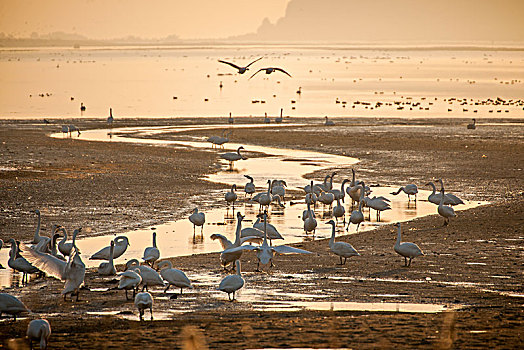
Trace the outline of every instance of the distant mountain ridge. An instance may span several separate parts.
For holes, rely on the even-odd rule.
[[[288,5],[285,16],[273,24],[266,18],[255,33],[238,36],[231,39],[241,41],[304,42],[363,42],[412,41],[425,42],[488,41],[524,41],[524,1],[520,0],[366,0],[292,0]]]

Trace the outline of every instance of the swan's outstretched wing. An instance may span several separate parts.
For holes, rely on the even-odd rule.
[[[248,80],[252,78],[258,73],[261,71],[265,70],[265,68],[261,68],[263,69],[260,69],[251,76]]]
[[[64,274],[66,267],[68,263],[59,259],[54,256],[33,249],[24,244],[21,244],[22,248],[21,253],[23,257],[40,270],[44,272],[50,276],[60,279],[64,279]]]
[[[244,245],[237,247],[228,249],[223,251],[222,253],[224,254],[237,252],[243,250],[256,250],[254,251],[260,250],[260,247],[258,247],[250,245]]]
[[[279,254],[300,254],[298,253],[307,254],[312,254],[312,252],[305,250],[288,246],[284,245],[280,245],[282,246],[274,246],[270,248]]]
[[[274,68],[274,70],[279,71],[284,73],[290,77],[292,77],[289,73],[284,70],[280,68]]]
[[[247,68],[254,63],[262,59],[264,57],[261,57],[257,59],[248,64],[246,67]]]
[[[231,66],[239,70],[241,70],[241,67],[238,66],[232,63],[226,61],[220,60],[218,60],[218,62],[226,64]]]

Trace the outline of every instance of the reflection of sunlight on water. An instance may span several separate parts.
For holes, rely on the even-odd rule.
[[[303,177],[306,173],[326,167],[347,166],[356,162],[354,158],[322,154],[317,152],[301,151],[254,146],[248,146],[254,151],[278,155],[264,158],[256,158],[242,162],[242,168],[254,178],[256,184],[263,186],[268,178],[281,178],[286,180],[290,186],[300,188],[309,183]],[[212,233],[220,233],[234,241],[236,220],[226,219],[225,202],[222,194],[218,194],[218,201],[222,206],[216,209],[206,211],[206,223],[202,237],[199,228],[193,236],[193,227],[187,218],[155,226],[154,230],[157,234],[157,243],[161,254],[161,258],[210,252],[218,252],[222,250],[218,241],[214,241],[209,238]],[[324,224],[331,216],[329,208],[324,211],[318,205],[316,210],[318,225],[315,235],[305,235],[303,230],[302,213],[306,208],[302,195],[292,201],[297,204],[291,205],[288,198],[285,210],[279,210],[277,215],[270,215],[269,222],[276,226],[285,239],[274,244],[286,244],[321,238],[329,238],[332,226]],[[360,225],[359,231],[363,231],[396,221],[406,221],[418,217],[437,213],[437,207],[423,199],[429,195],[429,191],[420,190],[417,203],[408,203],[406,195],[402,194],[395,196],[389,194],[397,188],[381,187],[372,187],[372,195],[390,197],[392,210],[382,212],[381,222],[376,222],[375,214],[364,210],[366,221]],[[127,251],[114,262],[121,263],[133,258],[141,258],[146,247],[151,246],[153,228],[144,228],[122,233],[129,238],[130,244]],[[88,259],[93,253],[108,245],[115,236],[83,237],[77,240],[84,261],[87,267],[97,267],[101,262]],[[239,193],[240,200],[235,209],[246,215],[242,227],[249,227],[255,220],[258,213],[258,203],[243,202],[244,194],[240,188]],[[230,184],[235,183],[242,189],[246,181],[242,173],[234,173],[223,171],[208,177],[210,180]],[[80,137],[89,140],[107,139],[107,130],[83,131]],[[321,166],[304,166],[297,162],[286,162],[281,160],[294,158],[318,160],[322,159]],[[11,269],[0,270],[0,286],[9,286],[11,279]],[[8,249],[3,248],[0,252],[0,263],[7,267]],[[457,206],[456,210],[472,208],[482,203],[467,202],[466,205]],[[208,144],[199,142],[192,142],[188,144],[209,148]],[[159,140],[138,139],[141,143],[164,142]],[[346,203],[345,208],[347,219],[351,212],[351,205]],[[339,234],[346,234],[340,223],[338,227]],[[333,183],[333,188],[340,188],[340,182]],[[355,233],[355,226],[351,225],[349,233]],[[257,191],[263,191],[268,189],[260,186]],[[394,240],[395,235],[393,231],[390,239]],[[134,143],[136,139],[124,139]],[[172,129],[162,127],[163,131]],[[279,176],[274,176],[276,169]],[[231,209],[227,215],[232,216]],[[113,141],[120,139],[114,136]],[[236,144],[228,147],[236,148]],[[135,131],[141,129],[129,128]]]

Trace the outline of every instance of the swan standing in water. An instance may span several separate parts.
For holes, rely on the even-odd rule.
[[[14,270],[18,271],[23,273],[22,280],[22,284],[26,284],[28,281],[28,275],[39,272],[39,269],[34,266],[27,260],[23,257],[19,255],[20,251],[18,245],[15,240],[11,238],[9,241],[11,245],[11,248],[9,254],[8,266]]]
[[[114,266],[113,258],[114,252],[114,241],[111,241],[110,250],[109,261],[107,262],[103,262],[99,265],[98,270],[99,275],[106,276],[112,276],[116,275],[116,270]]]
[[[394,248],[395,252],[404,257],[405,261],[405,267],[410,267],[412,259],[418,256],[425,255],[422,251],[415,243],[407,242],[401,242],[401,225],[399,222],[394,224],[394,226],[398,227],[398,231],[397,238]],[[407,262],[409,258],[409,263]]]
[[[238,74],[244,74],[249,68],[252,64],[262,59],[264,57],[261,57],[257,59],[248,64],[247,66],[243,67],[237,65],[233,63],[221,60],[218,60],[218,62],[226,64],[238,70]]]
[[[343,218],[343,224],[345,227],[345,209],[343,205],[341,205],[340,200],[338,197],[336,200],[337,201],[337,205],[333,207],[332,212],[332,214],[338,222],[338,218]]]
[[[471,129],[472,130],[476,129],[476,119],[472,119],[472,123],[467,125],[467,129]]]
[[[164,295],[171,285],[180,288],[180,294],[182,294],[183,288],[188,288],[192,289],[193,287],[190,281],[184,272],[178,269],[173,268],[171,261],[165,260],[157,264],[160,270],[160,274],[162,277],[168,284],[164,291]]]
[[[76,301],[79,301],[79,294],[80,286],[84,283],[84,279],[86,270],[85,265],[81,259],[79,250],[75,245],[67,262],[59,259],[49,254],[43,253],[28,247],[22,251],[22,255],[39,269],[49,275],[66,282],[62,293],[65,301],[67,293],[71,293],[71,297],[76,294]]]
[[[253,200],[258,202],[260,206],[258,211],[260,211],[265,208],[264,207],[268,208],[272,201],[271,189],[271,185],[272,181],[268,179],[267,184],[268,182],[268,187],[267,191],[256,195],[253,199]]]
[[[194,230],[194,237],[195,235],[196,226],[200,226],[201,228],[201,234],[203,234],[203,229],[205,222],[205,213],[201,212],[199,212],[198,208],[195,208],[192,213],[189,217],[190,222],[193,224]]]
[[[333,126],[336,124],[333,121],[328,119],[328,116],[325,116],[325,120],[324,125],[327,126]]]
[[[373,198],[369,198],[366,204],[370,209],[374,209],[376,212],[376,220],[380,222],[380,216],[382,211],[390,210],[392,209],[388,202],[390,201],[386,198],[381,196],[379,197],[374,196]]]
[[[20,313],[27,312],[31,311],[16,297],[6,293],[0,293],[0,318],[4,312],[5,313],[13,316],[15,322],[17,317]]]
[[[158,285],[165,286],[165,285],[159,273],[150,267],[148,266],[140,265],[138,259],[130,259],[126,264],[126,270],[133,269],[139,269],[142,280],[141,282],[143,286],[142,291],[148,291],[148,286],[153,286]]]
[[[227,204],[228,209],[231,202],[233,210],[234,213],[234,208],[235,202],[237,199],[237,195],[235,192],[236,188],[236,184],[233,184],[231,191],[227,192],[225,195],[225,199],[227,203]]]
[[[306,234],[309,232],[313,232],[314,235],[317,225],[317,221],[316,221],[314,212],[311,210],[311,206],[309,202],[307,202],[307,210],[303,224],[304,230]]]
[[[358,232],[359,227],[360,225],[364,220],[364,216],[362,210],[363,200],[365,192],[365,184],[362,180],[359,185],[356,186],[361,188],[359,189],[360,193],[359,204],[357,209],[352,211],[348,225],[345,231],[349,231],[350,224],[352,224],[352,223],[357,225],[357,227],[356,231]]]
[[[219,284],[218,290],[228,293],[228,299],[231,301],[235,300],[235,292],[240,289],[244,286],[244,280],[241,274],[241,266],[240,261],[236,260],[236,267],[237,273],[233,275],[226,276]],[[233,294],[233,298],[231,300],[231,293]]]
[[[129,269],[123,272],[118,274],[120,277],[118,289],[124,289],[126,294],[126,300],[129,300],[127,292],[129,289],[133,290],[133,299],[135,296],[136,291],[142,281],[142,277],[140,275],[140,271],[137,267],[136,269]]]
[[[436,187],[434,183],[433,182],[429,182],[424,185],[433,187],[432,188],[432,192],[428,197],[428,201],[434,204],[439,205],[442,197],[442,193],[436,193]],[[462,200],[455,196],[455,201],[452,197],[451,198],[449,193],[445,195],[445,198],[443,204],[446,205],[452,205],[464,204]]]
[[[47,344],[49,340],[51,333],[51,327],[48,321],[44,319],[36,319],[29,322],[26,334],[30,344],[30,349],[32,349],[32,341],[34,340],[38,341],[41,349],[47,349]]]
[[[248,175],[245,175],[243,176],[250,180],[250,182],[246,183],[244,189],[247,197],[248,193],[251,199],[252,196],[256,190],[253,177],[252,177]]]
[[[114,259],[116,259],[122,255],[123,255],[129,245],[129,241],[127,237],[123,236],[119,236],[114,239],[115,246],[114,249]],[[107,246],[92,255],[89,259],[92,260],[109,260],[110,246]]]
[[[274,196],[279,196],[285,203],[285,197],[287,184],[285,180],[273,180],[271,184],[271,194]]]
[[[457,216],[453,208],[448,206],[444,206],[444,199],[446,198],[445,193],[443,188],[442,187],[441,194],[441,200],[438,206],[438,214],[445,218],[444,225],[446,227],[449,223],[449,219]]]
[[[72,242],[66,242],[68,238],[67,231],[64,227],[59,227],[62,232],[64,236],[62,240],[58,243],[58,248],[61,253],[65,256],[69,256],[71,252],[73,247],[75,244],[77,235],[81,232],[82,228],[75,229],[73,233],[73,235]]]
[[[151,316],[151,320],[153,320],[153,314],[152,309],[153,303],[153,299],[150,293],[148,292],[141,292],[136,295],[134,303],[137,308],[139,312],[139,317],[140,321],[142,321],[146,309],[149,309],[150,311]]]
[[[360,255],[351,244],[344,242],[335,242],[336,224],[332,219],[326,223],[332,225],[332,233],[331,237],[329,241],[329,247],[332,252],[340,257],[340,265],[344,265],[348,257],[355,256],[360,256]],[[341,259],[344,258],[344,260]]]
[[[233,164],[235,161],[242,160],[246,160],[247,158],[242,155],[241,156],[240,150],[242,150],[245,148],[242,146],[240,146],[237,150],[236,152],[231,152],[225,153],[220,156],[221,158],[226,160],[229,162],[230,170],[233,170]]]
[[[156,239],[157,235],[156,232],[153,232],[152,237],[153,241],[153,245],[154,246],[145,248],[144,253],[143,260],[152,267],[154,266],[154,262],[159,259],[160,255],[159,249],[157,247]]]
[[[418,190],[417,185],[413,184],[409,184],[405,186],[399,188],[399,190],[395,192],[391,192],[392,195],[397,195],[401,192],[403,192],[407,194],[408,196],[408,203],[411,199],[411,195],[414,195],[415,199],[415,203],[416,203]]]

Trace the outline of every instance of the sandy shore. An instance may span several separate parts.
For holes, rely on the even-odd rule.
[[[465,129],[466,120],[442,120],[346,119],[338,121],[333,129],[317,125],[269,130],[235,130],[232,137],[235,142],[308,149],[357,157],[362,161],[355,166],[360,177],[374,184],[391,185],[406,181],[422,184],[436,177],[444,177],[448,189],[468,200],[487,200],[492,204],[461,212],[449,227],[442,227],[442,219],[437,215],[416,219],[403,226],[405,240],[416,241],[426,253],[408,269],[402,267],[403,259],[393,252],[395,232],[392,226],[339,238],[351,242],[363,255],[339,268],[325,241],[304,242],[297,245],[318,254],[307,256],[277,256],[275,268],[268,274],[254,273],[256,257],[249,253],[242,258],[246,289],[237,302],[229,303],[226,297],[210,290],[225,274],[219,267],[217,253],[173,258],[174,265],[195,280],[195,289],[177,299],[155,298],[155,312],[174,310],[173,320],[138,323],[135,316],[87,314],[93,312],[135,311],[132,303],[126,302],[122,292],[112,290],[117,280],[99,278],[89,271],[81,303],[70,303],[57,298],[64,283],[54,280],[35,280],[26,288],[13,287],[5,291],[19,296],[33,312],[46,314],[53,327],[52,348],[70,348],[72,343],[81,348],[181,348],[187,338],[204,342],[211,348],[289,347],[410,348],[522,348],[523,310],[522,306],[523,282],[524,199],[522,189],[524,157],[524,126],[481,123],[475,131]],[[201,180],[201,174],[217,171],[216,151],[90,142],[46,137],[56,126],[25,122],[2,121],[0,129],[0,176],[2,205],[0,238],[14,237],[25,241],[32,237],[35,219],[29,211],[39,208],[50,222],[87,227],[85,235],[118,232],[182,217],[189,214],[188,197],[210,206],[222,186]],[[360,302],[396,302],[446,305],[449,311],[442,313],[414,313],[343,311],[270,312],[256,310],[259,299],[252,296],[282,290],[282,295],[272,295],[269,299],[285,301]],[[22,337],[29,319],[16,322],[0,322],[0,332],[4,345],[8,339]],[[126,120],[120,125],[172,125],[174,120]],[[211,135],[201,132],[165,135],[169,138]],[[81,129],[96,127],[101,122],[77,121]],[[339,177],[349,177],[350,168],[337,169]],[[319,181],[331,169],[309,176]],[[192,120],[176,119],[177,123],[191,124]],[[204,190],[216,190],[203,197]]]

